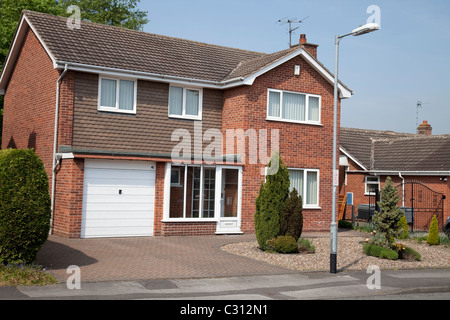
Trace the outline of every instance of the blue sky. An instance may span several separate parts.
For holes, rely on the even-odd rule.
[[[358,37],[347,37],[341,41],[340,50],[339,78],[356,93],[351,99],[343,101],[341,126],[407,132],[416,132],[417,100],[424,103],[419,110],[419,125],[425,119],[433,126],[433,134],[450,134],[450,1],[446,0],[394,0],[239,0],[168,0],[162,1],[142,0],[139,8],[148,12],[149,22],[143,31],[232,47],[269,53],[286,49],[289,43],[288,26],[276,22],[280,19],[287,18],[301,19],[308,17],[293,34],[293,42],[297,42],[301,33],[305,33],[309,42],[318,44],[318,58],[329,70],[334,70],[334,36],[351,32],[355,28],[366,23],[371,14],[367,13],[367,9],[371,4],[380,7],[381,30],[373,33]]]

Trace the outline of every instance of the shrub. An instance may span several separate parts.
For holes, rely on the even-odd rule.
[[[399,226],[402,231],[403,232],[399,235],[399,239],[405,239],[409,238],[409,234],[407,221],[405,215],[404,215],[400,218],[399,225]]]
[[[393,242],[394,242],[395,238],[399,236],[402,231],[399,226],[399,221],[404,214],[404,213],[397,205],[400,198],[398,195],[398,190],[393,185],[391,178],[387,176],[386,183],[382,190],[381,197],[381,202],[378,203],[380,207],[380,212],[375,212],[373,219],[375,225],[377,229],[381,232],[385,234],[386,244],[385,243],[386,248],[390,248]]]
[[[398,253],[394,250],[373,244],[372,244],[366,243],[368,244],[364,244],[363,249],[366,255],[375,256],[375,257],[384,258],[391,260],[395,260],[398,259]]]
[[[301,235],[303,225],[302,204],[302,200],[301,196],[298,196],[297,190],[294,188],[286,201],[283,209],[280,216],[280,234],[283,236],[293,236],[296,242],[299,239]]]
[[[353,229],[353,226],[351,222],[344,220],[339,220],[338,223],[338,227],[340,228],[349,229]]]
[[[431,222],[429,230],[429,233],[427,237],[427,243],[430,245],[437,245],[440,243],[439,238],[438,222],[436,216],[434,215]]]
[[[288,170],[282,163],[281,158],[278,153],[275,153],[269,164],[269,171],[265,183],[261,185],[258,196],[256,200],[255,225],[255,230],[256,236],[260,249],[265,250],[267,240],[273,239],[280,235],[280,214],[289,195],[289,187],[290,183]]]
[[[421,261],[421,256],[418,252],[413,249],[409,247],[406,247],[402,254],[402,258],[406,260],[414,260]]]
[[[37,253],[48,237],[50,226],[51,209],[47,175],[42,162],[32,149],[22,150],[0,150],[0,263],[31,263],[36,259]]]
[[[298,247],[297,242],[294,237],[290,236],[279,236],[275,238],[270,240],[267,240],[266,246],[266,250],[277,251],[275,252],[284,253],[297,253],[298,251]]]
[[[298,246],[298,251],[301,252],[311,253],[315,253],[315,248],[310,241],[310,240],[303,238],[299,238],[297,242]]]

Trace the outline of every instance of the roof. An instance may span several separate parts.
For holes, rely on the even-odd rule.
[[[55,67],[61,69],[67,65],[68,69],[91,72],[132,76],[144,79],[156,79],[174,82],[187,82],[198,85],[222,88],[244,84],[251,85],[257,76],[300,54],[326,78],[333,83],[334,79],[332,74],[303,48],[296,47],[270,54],[215,45],[105,25],[91,22],[81,21],[81,29],[71,29],[67,28],[67,18],[47,14],[24,10],[18,29],[0,78],[0,91],[5,89],[22,41],[26,30],[29,26],[40,40],[53,62]],[[353,93],[340,82],[339,88],[342,98],[349,98]]]
[[[341,128],[340,139],[341,150],[348,155],[365,170],[372,171],[384,171],[427,172],[446,171],[450,172],[450,135],[428,135],[405,133],[401,133],[390,131],[383,131],[349,128]]]

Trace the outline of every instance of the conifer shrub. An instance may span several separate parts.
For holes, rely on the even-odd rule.
[[[298,248],[297,241],[294,237],[290,236],[278,236],[278,237],[266,241],[266,250],[271,251],[273,251],[285,254],[290,253],[296,253],[298,252]]]
[[[438,222],[436,216],[437,215],[434,215],[431,221],[431,222],[428,235],[427,238],[427,243],[430,245],[437,245],[440,243],[439,238]]]
[[[373,221],[377,229],[385,235],[386,242],[385,245],[386,248],[390,248],[397,237],[401,234],[402,230],[399,225],[399,222],[404,213],[397,205],[400,198],[398,195],[398,190],[393,185],[391,178],[387,176],[385,185],[382,189],[381,200],[378,204],[380,208],[380,212],[375,212],[373,219]]]
[[[292,236],[296,241],[300,238],[302,231],[303,224],[302,205],[302,197],[298,195],[298,191],[294,188],[290,193],[288,198],[286,201],[280,217],[280,232],[282,236]]]
[[[399,239],[405,239],[409,238],[409,234],[407,221],[405,216],[404,215],[400,218],[399,225],[400,229],[401,227],[402,232],[399,236]]]
[[[258,196],[256,200],[255,225],[255,232],[259,247],[262,250],[266,250],[267,240],[273,239],[280,235],[280,214],[284,207],[286,200],[289,195],[289,187],[290,185],[288,169],[283,164],[281,158],[277,152],[272,157],[269,165],[269,169],[265,183],[261,185]]]
[[[21,263],[27,264],[35,261],[38,251],[47,239],[50,227],[51,212],[48,179],[42,162],[32,149],[20,150],[7,149],[0,151],[0,263],[6,264]]]

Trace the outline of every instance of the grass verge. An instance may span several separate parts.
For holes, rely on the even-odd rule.
[[[47,271],[43,267],[36,265],[22,265],[24,264],[6,265],[0,264],[0,286],[39,286],[56,284],[57,282],[55,278]]]

